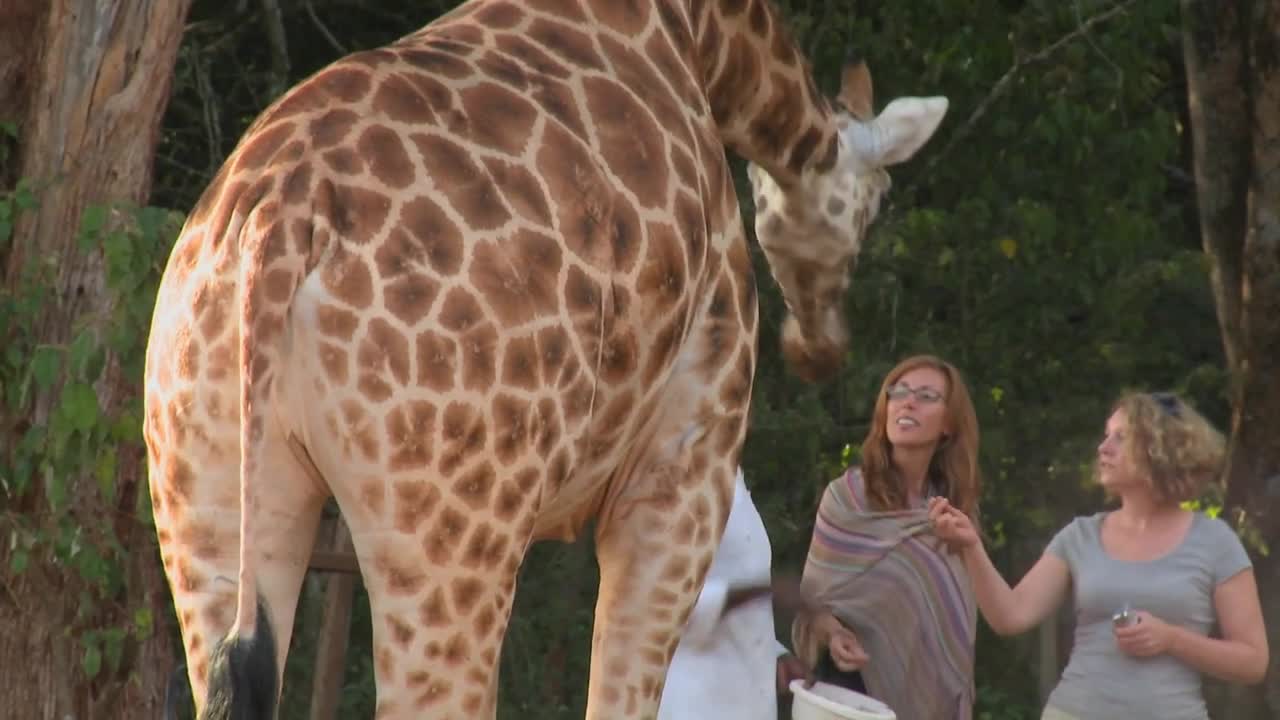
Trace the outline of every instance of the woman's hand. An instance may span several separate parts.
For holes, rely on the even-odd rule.
[[[777,669],[776,674],[779,695],[791,695],[790,683],[798,678],[804,681],[804,687],[812,687],[815,682],[812,670],[808,668],[794,655],[790,653],[785,653],[777,657]]]
[[[868,662],[869,657],[861,645],[856,635],[847,628],[843,626],[829,634],[828,646],[829,652],[837,668],[842,671],[847,672],[859,670]]]
[[[946,498],[934,497],[928,501],[928,517],[932,524],[934,534],[945,542],[954,550],[961,550],[976,546],[980,543],[980,538],[975,527],[967,515],[952,506]]]
[[[1114,628],[1113,631],[1118,647],[1127,654],[1134,657],[1151,657],[1168,652],[1173,640],[1174,627],[1145,611],[1136,612],[1136,621],[1127,626]]]

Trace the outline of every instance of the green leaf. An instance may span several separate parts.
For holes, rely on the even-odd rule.
[[[99,672],[101,668],[102,658],[101,651],[97,645],[92,639],[87,637],[85,651],[82,661],[82,666],[84,671],[89,678],[95,677]]]
[[[108,209],[106,205],[94,203],[86,207],[82,215],[78,237],[80,249],[86,253],[95,249],[108,217]]]
[[[22,548],[16,548],[11,556],[10,565],[11,571],[15,576],[23,573],[29,564],[29,556],[26,550]]]
[[[144,639],[148,638],[152,635],[154,626],[154,620],[152,612],[149,608],[141,608],[134,612],[133,622],[135,635],[140,639]]]
[[[83,378],[91,381],[96,378],[86,373],[90,358],[98,346],[95,334],[92,330],[86,328],[80,331],[73,340],[68,352],[68,359],[69,371],[73,376]]]
[[[114,502],[115,498],[117,463],[117,457],[116,450],[108,445],[98,456],[95,472],[102,495],[109,502]]]
[[[62,355],[58,349],[47,346],[41,346],[34,351],[30,364],[30,371],[35,381],[37,388],[41,391],[46,391],[50,389],[58,378],[62,368]]]
[[[99,407],[96,395],[91,386],[83,382],[75,382],[70,384],[64,389],[62,397],[62,406],[67,418],[74,429],[87,433],[96,423],[99,416]]]

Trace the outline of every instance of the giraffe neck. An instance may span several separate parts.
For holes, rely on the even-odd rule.
[[[716,2],[691,2],[696,54],[713,115],[725,144],[735,152],[766,170],[781,188],[793,188],[808,172],[829,170],[836,162],[838,150],[838,130],[831,104],[817,91],[803,53],[797,48],[784,22],[769,0],[718,0]]]

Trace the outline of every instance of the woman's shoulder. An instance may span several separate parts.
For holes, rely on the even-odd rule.
[[[1239,547],[1243,550],[1243,544],[1235,530],[1226,522],[1220,518],[1198,511],[1193,511],[1193,523],[1192,527],[1193,535],[1199,543],[1219,552],[1225,549]]]

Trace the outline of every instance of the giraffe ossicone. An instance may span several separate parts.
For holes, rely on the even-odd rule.
[[[758,234],[793,317],[783,347],[802,376],[817,377],[840,358],[826,356],[844,331],[838,309],[861,240],[889,181],[881,166],[904,160],[929,138],[942,114],[936,101],[895,101],[876,119],[850,115],[870,108],[870,77],[863,65],[849,68],[836,111],[816,90],[806,64],[768,0],[619,2],[615,0],[473,0],[398,42],[341,59],[294,87],[256,119],[192,211],[171,254],[159,291],[147,349],[144,430],[157,535],[182,634],[193,695],[202,718],[270,716],[321,509],[332,495],[348,524],[370,602],[378,718],[485,718],[496,712],[498,662],[521,564],[532,541],[575,537],[593,517],[600,574],[586,715],[594,720],[653,717],[671,654],[723,531],[746,426],[756,359],[757,309],[754,278],[725,146],[753,163]]]

